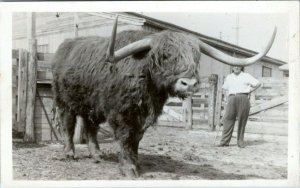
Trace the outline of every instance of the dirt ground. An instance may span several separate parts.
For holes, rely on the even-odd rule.
[[[137,180],[170,180],[187,179],[192,180],[209,179],[286,179],[287,175],[287,137],[283,136],[260,135],[254,134],[245,134],[245,138],[247,147],[242,149],[237,147],[235,133],[229,147],[218,148],[213,145],[216,132],[210,132],[203,130],[186,130],[182,128],[166,127],[159,126],[149,128],[140,144],[139,153],[139,162],[141,169],[141,175]],[[127,179],[120,174],[118,167],[118,156],[117,158],[118,147],[117,143],[109,138],[104,139],[102,136],[100,142],[100,147],[104,153],[103,161],[95,164],[89,156],[88,150],[86,145],[76,145],[76,151],[77,159],[72,161],[64,159],[62,151],[62,144],[58,143],[45,143],[35,144],[13,143],[13,176],[15,180],[106,180]]]

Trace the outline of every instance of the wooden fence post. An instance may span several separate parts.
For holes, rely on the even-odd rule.
[[[216,107],[217,89],[218,79],[218,75],[214,74],[212,74],[209,79],[210,87],[209,91],[210,91],[209,99],[208,110],[208,119],[209,129],[212,131],[216,130],[215,129],[215,113]]]
[[[34,121],[35,102],[36,98],[36,93],[37,71],[37,41],[35,38],[35,13],[28,13],[28,25],[27,32],[28,30],[29,48],[29,52],[28,73],[28,81],[27,96],[26,117],[26,125],[25,130],[24,141],[29,142],[35,142]]]
[[[193,122],[192,117],[193,119],[192,103],[192,96],[188,96],[183,102],[183,106],[185,113],[184,112],[185,118],[186,128],[188,129],[192,129]]]
[[[251,105],[255,105],[255,99],[256,101],[255,97],[256,98],[255,96],[255,92],[252,92],[250,95],[250,103]]]
[[[218,77],[217,90],[217,95],[215,107],[215,120],[214,122],[215,126],[220,125],[221,121],[221,112],[223,97],[223,93],[222,89],[223,81],[224,80],[223,75],[222,75]]]
[[[28,53],[27,51],[23,49],[19,49],[19,56],[18,54],[19,62],[19,71],[18,76],[19,74],[18,81],[18,98],[17,113],[18,131],[23,132],[24,132],[25,128],[26,116],[26,106],[27,92],[28,68]]]
[[[74,143],[78,144],[82,144],[84,141],[84,135],[85,129],[84,122],[82,118],[83,117],[78,116],[76,119],[75,131],[74,136]],[[79,15],[78,13],[74,13],[74,36],[77,37],[78,37],[79,25]]]
[[[77,116],[76,119],[75,131],[74,135],[73,140],[75,144],[82,144],[84,141],[84,130],[85,132],[84,128],[85,130],[84,122],[83,118],[81,116]]]

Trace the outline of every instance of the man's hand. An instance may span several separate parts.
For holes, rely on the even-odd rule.
[[[261,83],[258,83],[258,84],[254,86],[253,85],[249,85],[251,86],[250,93],[251,93],[257,89],[261,86]]]

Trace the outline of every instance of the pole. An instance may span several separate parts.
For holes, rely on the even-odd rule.
[[[36,97],[36,93],[37,71],[37,41],[35,38],[35,32],[36,28],[35,24],[36,22],[35,13],[30,12],[32,13],[27,13],[27,30],[29,45],[29,52],[28,73],[28,82],[27,95],[26,116],[26,125],[25,130],[24,141],[29,142],[35,142],[34,121],[35,101]]]
[[[74,137],[74,139],[73,139],[75,144],[80,144],[84,143],[84,130],[85,124],[83,118],[79,116],[77,116],[76,121]],[[79,15],[78,13],[74,13],[74,36],[77,37],[78,37],[79,24]]]

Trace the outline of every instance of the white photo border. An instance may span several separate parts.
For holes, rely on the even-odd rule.
[[[247,1],[245,2],[231,1],[222,2],[218,1],[209,1],[205,2],[195,1],[167,1],[163,2],[155,1],[148,1],[144,2],[140,1],[105,1],[103,2],[36,2],[24,3],[20,2],[12,3],[0,3],[1,18],[1,38],[0,42],[1,56],[1,177],[1,186],[6,187],[109,187],[198,187],[203,186],[208,187],[223,186],[221,187],[238,186],[242,187],[265,186],[279,187],[294,186],[299,186],[299,171],[300,167],[299,162],[299,130],[300,123],[299,119],[300,105],[299,100],[300,96],[299,59],[299,1]],[[288,176],[287,180],[219,180],[181,180],[153,181],[149,180],[145,181],[138,180],[132,181],[109,180],[93,181],[17,181],[12,179],[12,142],[11,133],[12,127],[11,108],[12,102],[11,98],[12,94],[11,87],[12,79],[11,62],[12,38],[12,12],[100,12],[102,11],[111,12],[195,12],[219,13],[224,12],[271,13],[288,13],[290,16],[289,28],[290,50],[289,56],[290,62],[289,101],[293,101],[289,106],[288,157]]]

